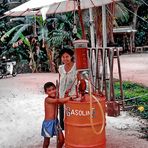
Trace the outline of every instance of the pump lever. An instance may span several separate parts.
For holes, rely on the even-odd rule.
[[[86,88],[86,81],[84,79],[80,79],[79,81],[79,85],[78,88],[80,95],[81,93],[83,97],[84,96]]]

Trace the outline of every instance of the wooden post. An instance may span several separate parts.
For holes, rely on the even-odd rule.
[[[79,18],[81,26],[82,32],[82,39],[86,39],[85,28],[84,30],[84,25],[82,17],[82,13],[80,5],[80,0],[78,0],[78,8]]]

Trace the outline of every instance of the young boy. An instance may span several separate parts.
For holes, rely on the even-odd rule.
[[[70,98],[71,97],[61,98],[63,99],[56,98],[56,89],[55,85],[51,82],[47,82],[44,86],[44,90],[47,95],[48,95],[45,99],[44,105],[45,107],[45,120],[43,122],[42,126],[42,130],[41,134],[44,138],[43,148],[48,148],[48,147],[50,143],[50,138],[54,136],[54,135],[58,136],[58,142],[57,144],[58,148],[62,148],[62,147],[64,143],[64,136],[60,127],[59,122],[57,118],[58,108],[58,104],[62,104],[67,102]]]

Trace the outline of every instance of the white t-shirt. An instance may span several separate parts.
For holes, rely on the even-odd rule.
[[[68,72],[65,71],[64,65],[60,65],[59,68],[60,80],[59,93],[59,97],[62,98],[63,98],[67,89],[71,88],[71,92],[70,90],[69,95],[75,95],[76,93],[76,89],[75,87],[77,82],[76,81],[76,76],[77,76],[76,72],[77,74],[76,69],[76,65],[74,62],[74,64],[70,71]],[[71,87],[72,85],[72,89]]]

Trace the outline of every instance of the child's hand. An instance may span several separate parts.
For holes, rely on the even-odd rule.
[[[73,101],[73,100],[72,96],[69,96],[65,98],[67,101]]]
[[[60,103],[65,103],[69,101],[71,97],[67,96],[69,97],[64,97],[63,99],[59,99]]]
[[[72,101],[76,99],[77,98],[76,95],[72,95],[71,97],[70,95],[70,101]]]

